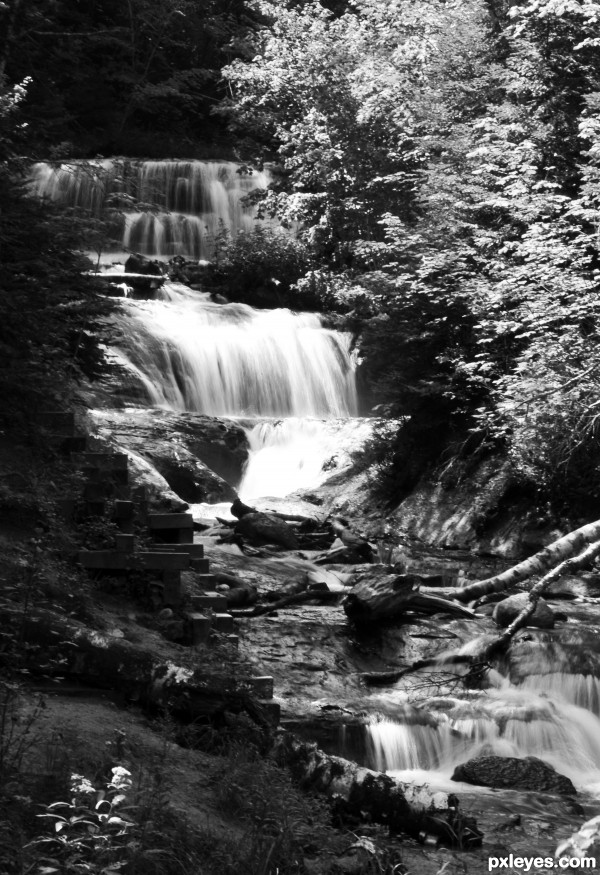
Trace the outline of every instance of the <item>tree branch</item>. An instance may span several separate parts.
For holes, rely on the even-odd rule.
[[[569,533],[546,547],[534,555],[500,574],[462,588],[423,588],[422,592],[429,592],[462,602],[468,602],[494,592],[501,592],[532,576],[539,574],[573,556],[591,543],[600,540],[600,519]]]

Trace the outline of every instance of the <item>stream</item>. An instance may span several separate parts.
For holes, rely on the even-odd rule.
[[[401,778],[458,794],[478,817],[483,806],[489,819],[517,814],[535,819],[549,846],[595,812],[600,795],[600,601],[592,588],[581,585],[572,601],[549,602],[568,617],[550,632],[528,628],[516,639],[506,662],[488,676],[481,690],[466,690],[444,665],[444,654],[471,651],[496,628],[487,612],[472,621],[436,618],[376,632],[360,640],[352,636],[341,608],[306,607],[244,624],[242,649],[264,674],[273,674],[285,724],[316,738],[330,753],[340,753]],[[244,501],[281,499],[299,490],[318,490],[342,458],[361,446],[371,433],[372,419],[359,416],[355,361],[349,336],[324,327],[319,314],[256,309],[243,304],[215,304],[207,294],[167,282],[152,301],[124,300],[120,336],[112,353],[138,384],[149,406],[235,419],[246,431],[249,449],[242,480],[234,485]],[[123,246],[163,259],[180,252],[195,258],[205,257],[221,220],[235,231],[253,225],[253,214],[240,206],[240,197],[253,187],[268,185],[268,174],[242,178],[227,162],[139,162],[128,171],[127,190],[163,204],[168,213],[129,215],[124,226]],[[456,764],[481,754],[542,758],[575,783],[581,810],[564,800],[542,794],[478,788],[450,780]],[[212,568],[237,572],[269,589],[305,573],[311,562],[298,559],[276,559],[267,564],[198,536],[206,545]],[[96,203],[101,194],[87,177],[37,164],[34,177],[38,192],[66,203]],[[360,672],[386,668],[434,654],[440,657],[440,679],[422,672],[385,689],[365,689]],[[479,558],[439,553],[433,558],[440,570],[479,569]],[[227,511],[202,506],[192,509],[198,517]],[[114,165],[104,164],[111,186],[117,185]],[[531,848],[531,833],[510,845]],[[423,546],[414,566],[432,559]]]

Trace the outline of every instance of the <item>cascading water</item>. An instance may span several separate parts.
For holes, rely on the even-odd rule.
[[[57,166],[44,163],[34,164],[31,175],[31,192],[40,198],[47,198],[65,206],[78,208],[98,217],[109,204],[122,210],[122,242],[109,251],[133,251],[154,257],[169,257],[181,255],[197,259],[207,259],[213,256],[216,235],[225,227],[234,235],[242,231],[251,231],[256,225],[256,209],[242,205],[242,198],[254,189],[267,187],[271,178],[268,171],[248,172],[232,162],[208,161],[135,161],[116,159],[110,160],[65,163]]]
[[[158,300],[141,303],[127,302],[130,319],[122,328],[122,342],[116,344],[115,357],[138,380],[153,405],[220,416],[272,419],[248,424],[250,459],[240,494],[247,499],[265,494],[281,496],[301,486],[317,485],[324,476],[323,467],[339,450],[340,435],[322,421],[356,416],[357,402],[353,366],[348,335],[324,329],[318,316],[285,310],[259,311],[241,304],[215,305],[208,297],[176,284],[166,284]],[[125,205],[120,249],[157,257],[181,255],[196,259],[212,258],[216,235],[225,228],[234,236],[256,226],[255,209],[245,206],[242,198],[254,189],[267,187],[271,179],[268,171],[250,172],[229,161],[135,161],[115,159],[54,165],[39,163],[32,168],[31,190],[35,195],[100,216],[108,205]],[[364,423],[357,429],[366,436]],[[357,431],[345,424],[346,432]]]
[[[325,475],[323,465],[340,450],[340,427],[348,438],[366,437],[370,427],[362,420],[347,419],[357,416],[357,395],[349,335],[323,328],[317,314],[295,314],[288,310],[257,310],[242,304],[214,304],[208,295],[192,291],[181,284],[167,284],[160,293],[161,300],[125,303],[130,317],[121,327],[123,338],[118,347],[118,358],[143,385],[153,406],[259,421],[246,423],[251,453],[240,493],[245,500],[263,495],[282,496],[302,486],[316,486]]]
[[[318,486],[343,445],[363,442],[370,432],[369,421],[356,419],[358,406],[350,336],[324,328],[318,316],[281,310],[261,311],[242,304],[215,304],[209,296],[168,282],[154,301],[123,301],[128,314],[114,349],[115,358],[133,375],[153,406],[241,419],[249,435],[249,460],[239,492],[246,501],[265,495],[283,496],[300,487]],[[453,788],[450,778],[457,764],[481,753],[523,757],[533,755],[546,760],[577,785],[600,796],[600,668],[589,655],[595,648],[579,648],[589,656],[576,671],[567,652],[550,635],[534,653],[521,653],[520,676],[502,680],[485,691],[426,700],[421,707],[422,719],[373,719],[366,728],[369,765],[407,779]],[[58,167],[38,163],[32,173],[32,189],[37,195],[99,215],[112,195],[124,195],[155,206],[146,212],[130,211],[124,217],[122,247],[156,257],[182,254],[194,258],[211,257],[215,234],[224,226],[234,233],[254,227],[254,213],[240,202],[252,188],[268,186],[268,173],[245,175],[229,162],[133,161],[76,162]]]
[[[537,757],[549,763],[560,773],[569,777],[578,788],[600,797],[600,720],[598,716],[598,695],[600,680],[590,676],[555,673],[530,678],[517,687],[505,679],[479,694],[428,700],[423,703],[423,720],[397,721],[389,719],[375,719],[366,727],[369,764],[404,780],[426,780],[440,787],[452,787],[451,776],[457,764],[479,756]],[[437,714],[432,723],[431,714]]]
[[[295,314],[287,310],[260,311],[243,304],[220,305],[212,303],[208,295],[193,292],[184,286],[172,284],[162,293],[165,300],[131,303],[128,308],[130,316],[124,352],[135,367],[145,373],[152,387],[152,401],[155,405],[219,416],[258,417],[344,417],[356,415],[357,402],[348,336],[321,328],[320,318],[313,314]]]

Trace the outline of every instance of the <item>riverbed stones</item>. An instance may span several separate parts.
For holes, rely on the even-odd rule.
[[[570,796],[577,792],[570,779],[560,774],[549,764],[535,757],[518,758],[495,756],[485,756],[475,758],[457,766],[452,776],[452,780],[494,788],[508,788],[518,790],[526,790]]]
[[[495,607],[492,616],[497,625],[503,628],[507,627],[521,612],[528,604],[528,593],[518,593],[500,601]],[[527,620],[527,625],[547,629],[553,628],[555,619],[555,615],[545,600],[540,597],[533,615]]]

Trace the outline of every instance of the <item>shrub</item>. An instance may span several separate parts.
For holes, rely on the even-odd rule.
[[[310,256],[307,246],[286,232],[258,226],[251,232],[242,232],[229,241],[223,239],[223,232],[217,236],[215,266],[212,273],[213,284],[229,298],[256,306],[288,306],[292,300],[290,293],[292,286],[309,268]]]

